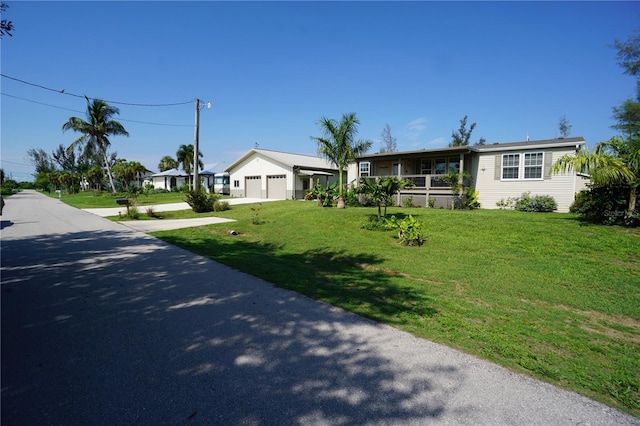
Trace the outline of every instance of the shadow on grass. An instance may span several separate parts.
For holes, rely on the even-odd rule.
[[[433,303],[428,296],[407,286],[401,285],[401,280],[394,280],[394,274],[379,267],[383,260],[378,256],[366,253],[356,254],[321,248],[294,254],[283,253],[282,247],[270,244],[260,244],[235,238],[211,238],[196,242],[186,238],[166,235],[158,237],[165,241],[220,262],[229,266],[246,271],[253,275],[279,286],[357,313],[372,319],[392,324],[400,322],[404,316],[430,317],[438,313],[433,307]],[[248,269],[247,262],[251,265]]]
[[[412,337],[389,333],[387,328],[274,286],[151,237],[125,230],[49,234],[3,240],[1,317],[2,359],[2,424],[40,424],[43,418],[52,424],[185,424],[194,419],[204,424],[425,424],[448,412],[463,419],[475,410],[465,404],[448,405],[465,381],[465,374],[447,361],[414,365],[413,345],[397,341]],[[406,300],[423,316],[432,313],[425,300],[394,284],[390,276],[371,267],[381,260],[368,254],[352,256],[319,248],[296,256],[279,254],[279,248],[236,240],[229,244],[204,244],[199,249],[232,265],[244,261],[256,274],[287,287],[340,304],[365,304],[374,315],[391,315],[405,308]],[[386,348],[397,344],[393,352],[403,360],[394,360]],[[187,241],[173,241],[192,249]]]

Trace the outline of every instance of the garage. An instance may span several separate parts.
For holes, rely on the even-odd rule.
[[[261,190],[262,186],[261,180],[261,176],[246,176],[245,179],[245,196],[249,198],[262,198]]]
[[[286,175],[273,175],[271,176],[267,176],[267,198],[272,199],[287,199],[287,182]]]

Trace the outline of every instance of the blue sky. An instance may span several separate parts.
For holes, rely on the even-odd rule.
[[[309,136],[321,136],[316,121],[321,117],[339,118],[345,112],[356,112],[360,120],[359,137],[374,141],[372,152],[379,150],[382,129],[388,123],[401,151],[446,146],[463,116],[477,123],[471,142],[483,137],[490,143],[558,137],[558,119],[564,115],[572,126],[571,136],[583,136],[590,145],[614,136],[612,108],[634,95],[635,83],[616,63],[615,39],[624,40],[640,27],[640,2],[145,2],[7,2],[9,8],[3,17],[14,21],[15,34],[0,41],[2,74],[66,93],[48,90],[1,77],[1,167],[16,180],[32,180],[33,168],[26,153],[29,148],[41,148],[50,153],[61,144],[68,146],[78,135],[60,130],[70,116],[84,117],[86,102],[76,94],[128,104],[183,104],[169,107],[146,107],[113,103],[131,137],[113,137],[111,149],[127,160],[140,162],[154,172],[162,155],[174,156],[179,145],[194,143],[194,98],[213,103],[211,108],[200,111],[200,146],[206,164],[221,170],[257,144],[260,148],[314,155],[317,147]]]

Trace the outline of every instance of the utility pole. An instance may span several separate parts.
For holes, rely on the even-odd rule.
[[[194,147],[194,163],[193,180],[194,178],[193,189],[194,191],[198,191],[199,187],[198,167],[199,159],[199,128],[200,106],[200,100],[196,97],[195,104],[195,124]]]

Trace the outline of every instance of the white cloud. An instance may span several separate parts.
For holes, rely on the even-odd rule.
[[[413,141],[419,138],[423,132],[426,128],[427,118],[421,117],[415,119],[407,124],[404,129],[404,134],[408,139]]]
[[[439,137],[439,138],[434,139],[426,143],[426,146],[439,147],[445,147],[449,144],[447,139],[443,137]]]

